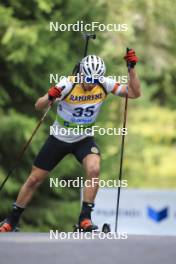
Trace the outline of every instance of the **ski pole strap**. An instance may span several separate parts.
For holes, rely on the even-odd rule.
[[[95,123],[95,122],[87,124],[79,124],[72,122],[67,121],[63,119],[63,118],[58,115],[56,115],[56,121],[63,126],[73,128],[79,127],[79,126],[83,128],[91,128]]]

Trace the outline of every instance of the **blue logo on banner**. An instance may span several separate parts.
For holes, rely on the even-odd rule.
[[[168,207],[163,208],[163,209],[158,211],[151,207],[148,207],[147,210],[148,217],[157,222],[159,222],[163,220],[168,217]]]

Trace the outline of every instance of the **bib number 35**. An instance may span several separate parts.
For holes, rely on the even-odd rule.
[[[84,108],[78,107],[74,109],[74,111],[73,116],[76,117],[80,117],[82,116],[87,117],[91,117],[94,113],[94,106],[89,106],[91,107]]]

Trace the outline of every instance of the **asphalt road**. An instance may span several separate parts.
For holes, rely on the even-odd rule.
[[[120,239],[104,239],[102,240],[97,238],[90,240],[84,238],[77,240],[72,238],[63,240],[57,239],[50,239],[48,233],[9,233],[5,234],[0,234],[0,264],[39,264],[37,263],[46,264],[102,264],[109,264],[113,263],[126,264],[176,264],[176,237],[154,236],[128,236],[128,238],[124,240]]]

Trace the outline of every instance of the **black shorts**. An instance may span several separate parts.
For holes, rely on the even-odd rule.
[[[72,153],[80,163],[81,163],[85,156],[89,154],[95,154],[100,155],[100,152],[98,147],[95,142],[93,137],[87,137],[84,139],[77,142],[69,143],[61,141],[54,137],[54,136],[50,135],[42,147],[37,156],[34,162],[34,166],[45,170],[50,171],[68,154]]]

